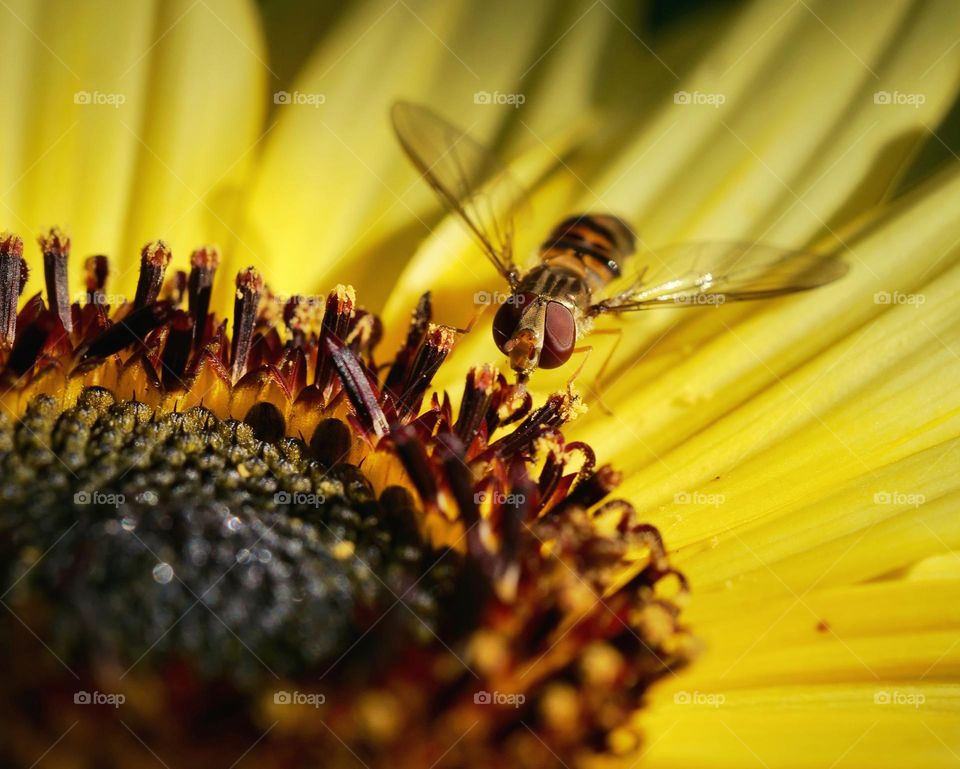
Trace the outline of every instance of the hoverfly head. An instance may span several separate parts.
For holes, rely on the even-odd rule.
[[[576,338],[576,322],[572,311],[564,304],[528,293],[513,296],[499,308],[493,323],[494,340],[500,350],[509,357],[511,368],[526,377],[537,368],[555,368],[564,364],[571,356]]]

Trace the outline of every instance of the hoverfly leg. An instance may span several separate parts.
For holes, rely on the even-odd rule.
[[[584,353],[584,356],[580,363],[566,383],[566,391],[570,391],[574,383],[582,371],[594,348],[591,344],[580,347],[575,347],[572,352],[573,354]],[[612,416],[612,412],[603,402],[593,385],[586,385],[592,395],[596,396],[596,401],[607,415]]]
[[[607,416],[614,416],[613,411],[603,402],[604,385],[603,380],[606,370],[622,338],[623,329],[601,329],[592,331],[591,335],[616,335],[617,339],[601,365],[589,388],[597,403]],[[590,353],[595,348],[591,345],[573,349],[574,353],[585,352],[585,356],[569,381],[568,386],[579,376],[586,363]]]
[[[603,391],[603,380],[606,370],[622,340],[623,332],[622,328],[608,329],[593,330],[591,333],[595,335],[615,335],[617,338],[603,362],[594,379],[594,384],[598,394],[598,399]]]
[[[458,334],[463,335],[469,334],[483,316],[487,309],[489,303],[479,304],[478,310],[477,308],[465,328],[454,327],[454,329]]]

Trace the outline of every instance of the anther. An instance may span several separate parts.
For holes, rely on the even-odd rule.
[[[67,264],[70,252],[71,244],[69,237],[57,228],[51,228],[45,235],[41,235],[38,240],[43,256],[45,281],[49,308],[60,320],[67,334],[72,332],[71,304],[69,294]]]
[[[589,509],[609,495],[622,481],[622,474],[609,465],[599,467],[595,472],[578,484],[570,494],[556,507],[550,511],[550,516],[561,515],[575,507]]]
[[[194,321],[194,335],[193,342],[194,346],[199,346],[203,341],[209,309],[213,283],[216,271],[220,263],[220,252],[216,246],[205,246],[194,251],[191,257],[191,269],[188,280],[188,310]]]
[[[352,351],[333,338],[328,338],[325,343],[327,355],[342,384],[344,390],[359,420],[364,428],[378,438],[385,436],[389,428],[387,418],[379,402],[379,396],[370,382],[363,366]]]
[[[111,325],[102,331],[87,347],[81,357],[82,361],[106,357],[135,344],[143,345],[148,334],[167,321],[171,313],[171,308],[169,304],[161,302],[147,305],[139,310],[135,310],[118,322]]]
[[[574,406],[577,398],[566,393],[558,393],[550,396],[545,404],[532,412],[513,432],[492,444],[490,448],[501,456],[505,456],[515,454],[528,448],[541,434],[547,430],[559,427],[572,419],[575,414]]]
[[[336,349],[343,346],[355,314],[355,292],[351,286],[338,285],[327,297],[321,328],[315,379],[315,383],[322,393],[330,383],[334,370],[334,362],[326,352],[329,348],[329,341],[334,341]]]
[[[149,243],[143,247],[141,254],[141,265],[139,279],[134,302],[134,310],[138,310],[156,301],[162,288],[165,271],[172,257],[172,252],[166,243],[160,239]]]
[[[0,236],[0,346],[9,348],[13,346],[16,334],[17,306],[22,287],[21,282],[23,243],[21,238],[9,232],[2,232]]]
[[[252,343],[259,302],[263,287],[263,279],[253,267],[249,267],[238,273],[236,280],[236,290],[234,308],[233,332],[231,348],[231,375],[234,382],[238,381],[245,372]]]
[[[459,414],[454,427],[455,432],[465,446],[469,446],[473,441],[490,409],[496,380],[496,374],[492,367],[488,365],[470,369],[467,375]]]
[[[195,325],[192,317],[183,311],[177,310],[174,315],[169,326],[169,332],[161,361],[162,365],[162,381],[165,389],[169,391],[183,385],[183,377],[189,358]]]
[[[429,324],[426,336],[402,383],[402,388],[398,398],[398,404],[412,414],[418,410],[425,394],[436,373],[451,351],[456,341],[456,332],[449,326]]]
[[[386,377],[384,387],[398,397],[403,390],[403,383],[408,377],[408,373],[415,358],[426,336],[432,315],[430,291],[421,296],[413,313],[407,335],[402,348],[398,352]]]

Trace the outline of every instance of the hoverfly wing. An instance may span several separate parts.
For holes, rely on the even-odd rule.
[[[848,264],[834,257],[808,252],[787,250],[767,245],[747,243],[702,242],[681,244],[658,250],[651,257],[639,280],[627,290],[592,306],[592,313],[639,311],[657,307],[694,307],[727,302],[770,298],[807,290],[832,282],[847,274]]]
[[[391,115],[394,130],[403,149],[446,207],[462,220],[499,272],[513,283],[517,270],[512,257],[513,235],[513,210],[526,199],[526,192],[501,165],[490,151],[474,140],[465,132],[423,105],[402,101],[393,104]]]

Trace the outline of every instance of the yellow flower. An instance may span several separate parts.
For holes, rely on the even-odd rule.
[[[634,317],[606,372],[604,399],[614,413],[594,408],[567,427],[567,439],[584,441],[625,476],[619,491],[665,539],[670,561],[688,580],[692,597],[681,618],[703,647],[695,660],[650,688],[634,718],[642,738],[618,724],[602,746],[628,766],[805,767],[953,766],[960,755],[957,518],[958,397],[958,208],[960,200],[955,103],[960,82],[957,3],[777,1],[694,15],[653,34],[626,2],[365,2],[315,14],[283,6],[260,9],[242,0],[63,4],[8,0],[0,5],[0,82],[8,113],[0,128],[0,210],[7,228],[30,238],[55,224],[69,230],[75,253],[111,255],[110,293],[134,296],[142,246],[163,237],[178,269],[201,243],[220,243],[222,276],[254,264],[276,295],[314,294],[348,282],[383,319],[383,351],[397,348],[423,291],[432,290],[434,317],[453,327],[471,320],[475,292],[504,289],[454,219],[442,217],[390,135],[386,109],[398,97],[430,103],[479,137],[489,137],[532,191],[533,215],[518,232],[518,254],[531,249],[552,225],[574,210],[610,210],[629,218],[648,247],[700,239],[751,240],[834,252],[851,266],[847,278],[806,295],[736,307]],[[497,357],[486,317],[458,345],[433,382],[458,398],[468,370]],[[363,725],[345,749],[370,762],[366,749],[397,730],[398,706],[364,694],[348,710]],[[131,691],[137,716],[189,710],[195,679],[180,673]],[[559,680],[537,702],[553,747],[576,732],[576,691]],[[684,658],[686,636],[667,612],[661,628],[645,592],[645,616],[628,620],[643,637]],[[282,403],[266,384],[231,401],[243,364],[225,376],[217,417],[245,417],[259,402]],[[307,712],[302,727],[287,715],[269,752],[254,749],[248,760],[281,762],[314,721]],[[358,418],[357,434],[377,431],[342,401],[330,411],[283,412],[308,438],[321,418]],[[362,449],[378,492],[401,476],[426,498],[409,467]],[[27,766],[82,719],[62,706],[44,712],[56,729],[30,745]],[[473,639],[470,661],[502,671],[499,625]],[[126,724],[132,755],[147,763],[184,736],[157,732],[159,744],[140,744],[140,723]],[[586,645],[585,668],[603,690],[611,648]],[[573,607],[597,608],[556,570],[544,573]],[[569,369],[533,379],[534,403],[563,388]],[[39,254],[27,245],[27,298],[44,286]],[[241,730],[249,746],[275,722],[269,707]],[[119,360],[111,387],[141,393],[148,378],[140,369],[124,381]],[[234,306],[235,283],[220,278],[212,305],[222,312]],[[301,63],[293,27],[309,32],[316,46]],[[434,525],[433,540],[457,544],[464,530]],[[310,364],[330,353],[343,371],[355,359],[314,345]],[[43,549],[21,557],[26,570],[45,574]],[[369,365],[371,328],[350,342]],[[75,738],[96,741],[96,724],[86,714]],[[73,258],[69,285],[82,286],[84,259]],[[170,565],[158,558],[153,583],[170,583]],[[3,404],[19,418],[28,399],[6,395]],[[66,407],[78,395],[61,383],[51,389]],[[636,551],[657,562],[655,547],[641,537]],[[409,766],[446,759],[410,752]],[[472,729],[469,722],[443,725],[454,736]],[[257,436],[275,425],[258,411]],[[50,414],[26,426],[54,430]],[[587,384],[600,362],[590,359],[581,379]],[[353,302],[345,288],[327,301]],[[352,563],[350,546],[333,556]],[[411,713],[423,705],[409,689]]]

